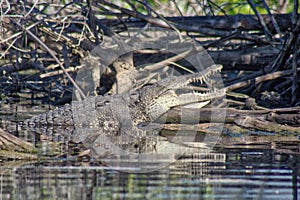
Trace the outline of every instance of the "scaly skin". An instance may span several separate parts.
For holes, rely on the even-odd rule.
[[[195,82],[208,82],[210,75],[220,71],[223,66],[215,65],[201,72],[193,74],[172,77],[164,79],[152,85],[146,86],[140,89],[132,90],[128,93],[118,94],[111,96],[103,96],[89,97],[83,101],[75,101],[71,104],[36,116],[24,122],[25,126],[35,130],[42,129],[54,139],[57,137],[66,137],[76,142],[82,142],[90,147],[97,141],[102,141],[102,145],[111,141],[115,141],[121,148],[126,146],[126,150],[132,148],[136,151],[145,151],[145,142],[144,131],[138,128],[138,125],[143,123],[152,122],[172,108],[172,107],[208,101],[225,95],[225,90],[213,89],[209,92],[197,93],[192,92],[180,94],[176,94],[177,91],[184,90],[188,84]],[[98,149],[100,145],[93,147]],[[146,138],[147,140],[153,140],[150,138]],[[135,150],[138,145],[139,150]]]
[[[51,126],[98,126],[108,131],[119,130],[120,120],[132,119],[133,125],[137,125],[140,123],[153,121],[165,113],[173,107],[200,102],[210,101],[215,98],[221,97],[225,95],[225,90],[213,89],[212,91],[200,93],[187,93],[176,95],[175,92],[180,89],[184,89],[188,84],[196,81],[200,82],[207,81],[210,75],[221,70],[221,65],[215,65],[199,73],[185,75],[167,78],[149,86],[144,86],[143,88],[136,90],[132,90],[128,93],[124,94],[118,94],[111,96],[103,96],[89,97],[83,101],[73,101],[71,105],[68,104],[63,107],[36,116],[26,121],[25,124],[32,127]]]

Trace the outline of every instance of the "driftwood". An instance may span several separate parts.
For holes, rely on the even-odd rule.
[[[181,119],[181,109],[177,108],[171,109],[165,116],[161,118],[158,122],[165,122],[165,118],[167,115],[166,122],[168,123],[172,123],[172,125],[167,124],[162,127],[171,130],[178,130],[179,128],[189,130],[197,130],[202,132],[206,132],[206,130],[209,126],[208,121],[212,127],[216,125],[213,123],[229,123],[238,125],[247,129],[251,129],[263,131],[281,133],[285,132],[290,133],[296,133],[300,134],[300,107],[295,107],[293,108],[289,108],[261,110],[241,110],[233,108],[219,108],[215,109],[207,108],[196,109],[188,108],[183,108],[186,116],[190,116],[188,118],[184,119],[184,123],[190,124],[196,124],[189,128],[183,125],[181,127],[179,123],[183,123]],[[232,132],[235,132],[234,128],[232,128]],[[224,119],[224,112],[226,115]],[[197,124],[199,123],[206,123],[204,124]],[[240,130],[241,132],[244,130]]]
[[[192,29],[194,33],[194,31],[211,35],[205,31],[209,29],[226,30],[242,29],[245,30],[260,30],[261,28],[260,20],[256,16],[250,15],[246,15],[238,14],[240,15],[216,16],[197,16],[185,17],[187,16],[181,17],[166,17],[165,19],[176,25],[178,24],[177,29],[188,30]],[[291,17],[292,19],[292,14],[274,14],[272,15],[277,23],[280,30],[283,31],[287,31],[292,25]],[[139,21],[135,19],[131,20],[130,19],[125,22],[128,28],[136,27],[144,27],[147,22],[141,19]],[[268,27],[272,32],[276,32],[275,28],[272,23],[271,17],[268,15],[261,15],[264,21]],[[118,20],[104,19],[100,21],[105,25],[114,24],[118,24]],[[299,13],[297,17],[300,17]]]
[[[234,122],[238,125],[243,127],[248,128],[254,129],[262,131],[278,133],[283,133],[285,132],[290,134],[295,133],[300,134],[300,128],[296,127],[293,127],[288,125],[284,125],[276,123],[261,119],[257,119],[249,116],[245,116],[243,117],[237,117]]]
[[[217,148],[221,148],[240,149],[238,148],[244,149],[248,148],[249,149],[271,149],[275,152],[279,153],[292,154],[298,154],[299,156],[299,147],[300,143],[297,135],[289,134],[291,135],[271,134],[267,134],[263,135],[262,133],[258,134],[256,134],[252,132],[252,134],[243,134],[241,138],[238,134],[237,137],[227,136],[221,136],[221,138],[217,144],[214,146]]]
[[[37,158],[37,150],[32,144],[25,141],[6,132],[2,129],[0,129],[0,159],[12,159],[17,160],[21,159],[32,160],[36,160]]]

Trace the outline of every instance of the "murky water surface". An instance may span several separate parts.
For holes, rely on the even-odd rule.
[[[262,136],[241,134],[239,135],[226,135],[221,137],[218,145],[210,152],[204,156],[199,153],[192,153],[151,172],[145,172],[141,173],[139,168],[133,165],[125,167],[113,167],[102,160],[90,162],[78,161],[62,158],[51,160],[36,162],[7,161],[0,164],[0,191],[1,199],[287,199],[299,199],[299,149],[300,145],[298,137],[286,135],[276,136],[271,134]],[[1,127],[7,130],[15,130],[16,124],[7,121],[16,121],[31,115],[31,110],[30,112],[22,107],[10,106],[6,105],[1,107]],[[32,113],[42,112],[39,106]],[[16,133],[21,137],[26,136],[21,132]],[[256,142],[250,144],[251,140]]]

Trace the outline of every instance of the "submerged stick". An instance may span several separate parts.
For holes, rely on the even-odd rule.
[[[37,159],[37,150],[32,144],[21,139],[4,131],[3,129],[0,129],[0,157],[4,159],[24,159],[28,160]]]

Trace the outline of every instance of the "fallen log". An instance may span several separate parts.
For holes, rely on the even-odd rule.
[[[187,117],[184,122],[189,123],[217,122],[218,123],[222,122],[229,123],[233,123],[237,117],[249,116],[254,117],[260,119],[266,119],[270,121],[277,119],[278,123],[291,125],[296,126],[300,126],[299,117],[300,119],[300,107],[282,108],[271,109],[259,110],[242,110],[234,108],[181,108],[177,107],[170,110],[156,122],[179,123],[183,120],[180,118],[182,111]]]
[[[254,129],[262,131],[278,133],[282,133],[286,132],[291,133],[295,133],[300,134],[300,128],[287,125],[280,124],[276,123],[261,119],[259,119],[249,116],[245,116],[241,117],[238,117],[234,120],[235,124],[236,124],[243,127],[248,128]]]
[[[233,123],[236,117],[239,116],[249,116],[247,115],[253,116],[259,118],[265,118],[265,117],[269,112],[270,114],[270,110],[241,110],[233,108],[199,108],[201,109],[193,108],[183,108],[184,110],[184,114],[189,117],[187,117],[184,120],[185,123],[190,123],[190,124],[210,122],[211,123]],[[166,115],[161,117],[157,122],[178,123],[184,122],[183,121],[180,116],[183,111],[182,109],[177,107],[172,109],[166,113]]]
[[[200,32],[201,33],[207,33],[208,29],[229,30],[233,30],[239,28],[243,30],[261,30],[261,25],[259,20],[256,16],[252,15],[247,15],[237,14],[239,15],[215,16],[201,16],[179,17],[166,17],[165,19],[174,24],[179,30]],[[119,24],[120,27],[116,26],[114,27],[117,29],[125,24],[127,28],[140,27],[144,27],[148,21],[144,20],[141,20],[134,18],[121,22],[117,20],[107,19],[99,20],[103,23],[108,26],[112,24]],[[293,26],[292,21],[292,14],[272,14],[277,23],[281,31],[286,31]],[[265,23],[271,32],[275,32],[275,28],[273,25],[271,17],[268,15],[261,15]],[[299,13],[298,16],[300,17]],[[157,25],[158,23],[154,24]]]
[[[269,109],[263,110],[241,110],[233,108],[203,108],[199,109],[191,108],[184,108],[184,111],[179,108],[175,108],[171,109],[168,113],[156,121],[158,123],[170,123],[174,125],[165,125],[164,128],[172,130],[176,130],[176,128],[183,128],[186,127],[180,124],[197,124],[193,127],[190,127],[189,129],[201,131],[206,132],[204,131],[208,125],[204,124],[200,125],[199,123],[211,123],[212,127],[214,123],[235,124],[244,129],[253,129],[263,131],[273,132],[278,133],[287,132],[300,133],[300,107],[294,107],[290,108]],[[184,112],[185,118],[181,120],[182,112]],[[173,124],[178,124],[180,125],[175,125]]]
[[[36,160],[37,158],[37,150],[32,144],[25,141],[17,137],[6,132],[2,129],[0,129],[0,158],[5,160],[10,159],[17,159],[17,160],[21,159],[32,160]]]

